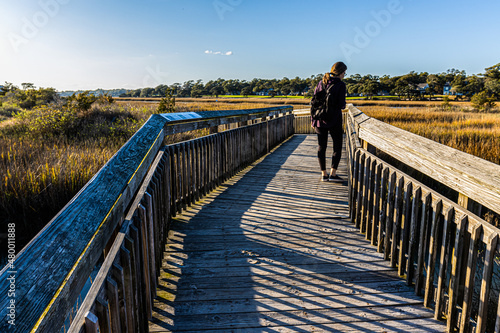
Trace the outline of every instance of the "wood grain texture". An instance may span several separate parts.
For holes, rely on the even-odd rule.
[[[433,315],[432,311],[422,308],[422,298],[414,295],[412,291],[376,250],[354,226],[349,220],[348,191],[344,183],[321,183],[316,157],[316,137],[297,135],[268,155],[225,182],[201,202],[194,205],[173,220],[165,252],[150,332],[193,331],[277,330],[342,331],[384,330],[389,331],[411,328],[417,331],[443,331],[444,324],[430,319]],[[347,166],[345,158],[340,165],[338,174],[345,178],[347,174]]]

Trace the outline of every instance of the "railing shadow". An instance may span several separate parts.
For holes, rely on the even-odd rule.
[[[316,166],[316,144],[314,136],[296,135],[254,166],[234,177],[191,209],[174,219],[167,244],[150,331],[200,331],[221,330],[233,332],[256,330],[272,332],[284,329],[291,332],[330,331],[372,332],[377,331],[443,331],[442,324],[432,319],[432,311],[421,306],[422,302],[397,274],[377,251],[350,222],[347,184],[320,183]],[[347,167],[344,158],[338,173],[347,179]]]

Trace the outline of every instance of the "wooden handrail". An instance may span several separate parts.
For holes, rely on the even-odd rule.
[[[13,264],[5,267],[0,273],[0,317],[7,318],[10,304],[15,303],[15,326],[11,326],[7,320],[0,322],[0,331],[31,332],[55,332],[62,326],[67,313],[71,309],[84,285],[105,249],[112,240],[112,235],[123,222],[127,212],[151,165],[163,144],[163,140],[166,135],[190,130],[258,119],[268,119],[292,113],[291,105],[261,109],[224,111],[210,111],[193,113],[153,115],[141,128],[101,169],[84,187],[38,234],[23,250],[18,253]],[[15,278],[14,284],[7,280],[11,275]],[[14,285],[15,296],[9,293]]]
[[[414,134],[400,129],[375,119],[367,116],[353,106],[349,104],[349,114],[355,124],[358,134],[358,138],[383,151],[414,169],[436,180],[459,193],[464,197],[472,200],[500,214],[500,166],[490,162]],[[472,208],[468,205],[464,204],[465,208]]]
[[[344,120],[346,125],[350,191],[349,195],[350,213],[352,221],[390,262],[406,280],[409,285],[415,285],[415,294],[424,296],[424,306],[434,307],[435,319],[446,319],[448,331],[468,332],[471,326],[475,326],[475,332],[481,333],[486,331],[489,306],[498,306],[499,300],[491,297],[490,293],[494,270],[494,258],[498,255],[500,248],[499,244],[500,230],[465,208],[433,190],[368,151],[370,145],[458,191],[473,196],[473,200],[493,209],[498,202],[498,188],[491,185],[481,187],[485,177],[474,177],[484,164],[487,172],[494,172],[493,180],[499,175],[500,167],[478,159],[370,118],[351,105]],[[472,298],[479,299],[477,321],[471,318]],[[475,287],[475,277],[482,271],[479,291]],[[486,191],[491,202],[481,201],[479,196]],[[500,328],[500,315],[489,322]],[[450,180],[459,177],[468,177],[468,181]],[[468,191],[473,186],[479,193],[474,194]],[[459,184],[467,184],[467,190],[462,190]],[[473,174],[470,166],[479,168]],[[480,261],[481,253],[484,253],[484,260]]]

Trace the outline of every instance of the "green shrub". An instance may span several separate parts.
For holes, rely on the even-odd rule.
[[[86,91],[81,93],[71,95],[67,99],[69,108],[75,108],[80,111],[87,111],[91,108],[93,103],[97,101],[98,97],[90,93],[90,91]]]
[[[157,113],[171,113],[176,112],[175,107],[175,97],[173,94],[173,89],[167,88],[165,94],[166,96],[162,98],[159,104],[157,111]]]
[[[495,107],[495,101],[494,97],[489,96],[487,92],[485,91],[481,91],[473,96],[471,99],[471,102],[474,107],[480,110],[488,110]]]
[[[51,137],[65,135],[70,135],[76,128],[78,124],[78,117],[76,111],[70,108],[66,108],[49,106],[42,106],[29,110],[23,110],[15,114],[14,117],[18,122],[18,126],[22,128],[20,130],[30,136],[39,137]]]
[[[5,105],[0,105],[0,116],[11,117],[12,117],[17,113],[21,112],[22,111],[19,107],[10,105],[11,104],[7,104]]]

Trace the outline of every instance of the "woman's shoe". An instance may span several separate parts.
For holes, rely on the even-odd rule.
[[[329,180],[329,176],[328,175],[326,176],[322,176],[321,181],[324,182],[328,182]]]
[[[334,176],[332,175],[329,176],[329,181],[336,182],[343,182],[344,180],[340,177],[337,175]]]

